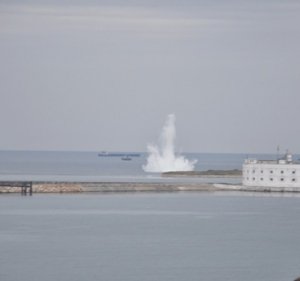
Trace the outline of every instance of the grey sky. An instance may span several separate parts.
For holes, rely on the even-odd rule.
[[[157,1],[57,1],[24,1],[0,0],[0,96],[1,100],[0,121],[1,134],[0,149],[61,150],[114,150],[145,151],[148,142],[156,142],[167,114],[175,113],[177,120],[177,148],[182,151],[209,152],[275,152],[277,144],[300,153],[300,55],[300,0],[277,1],[273,0],[225,1],[179,0]]]

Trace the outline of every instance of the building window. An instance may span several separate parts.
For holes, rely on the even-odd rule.
[[[252,173],[255,173],[255,170],[253,170]]]
[[[293,177],[292,182],[295,182],[297,180],[294,178]]]
[[[279,179],[282,181],[284,181],[284,178]]]
[[[261,173],[263,173],[263,170],[261,170]]]
[[[247,180],[249,180],[249,177],[247,177]]]
[[[270,178],[270,181],[273,181],[273,178]]]
[[[247,170],[247,174],[249,174],[249,170]]]
[[[285,172],[282,170],[281,173],[282,174]]]
[[[295,169],[293,172],[292,170],[292,174],[295,174],[296,173]]]
[[[270,173],[273,174],[273,170],[271,170]]]
[[[253,177],[253,181],[255,181],[255,177]]]
[[[263,178],[260,178],[261,181],[263,181]]]

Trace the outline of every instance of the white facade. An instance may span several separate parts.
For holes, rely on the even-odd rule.
[[[246,159],[243,165],[243,185],[247,186],[258,187],[267,187],[290,188],[300,188],[300,164],[293,163],[290,155],[286,155],[286,159],[277,161],[268,161],[252,159]]]

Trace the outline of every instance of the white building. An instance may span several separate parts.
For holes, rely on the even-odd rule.
[[[243,165],[243,185],[253,187],[273,187],[293,189],[293,188],[300,189],[300,164],[294,163],[292,159],[292,155],[289,153],[287,153],[284,159],[278,160],[266,160],[246,159]]]

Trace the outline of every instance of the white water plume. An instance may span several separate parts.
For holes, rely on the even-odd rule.
[[[149,154],[147,160],[147,164],[143,166],[144,171],[149,172],[158,172],[181,171],[190,171],[194,170],[194,166],[197,160],[190,161],[183,156],[175,153],[175,140],[176,136],[175,119],[175,114],[170,114],[167,118],[166,122],[163,128],[160,141],[161,141],[161,149],[155,145],[148,145],[147,148]]]

